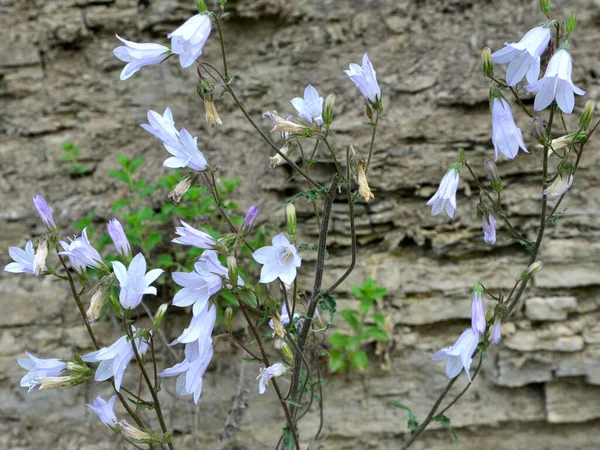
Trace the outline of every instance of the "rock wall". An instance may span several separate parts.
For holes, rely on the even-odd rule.
[[[335,143],[340,149],[351,143],[363,153],[369,141],[360,95],[341,70],[368,50],[384,93],[386,116],[380,126],[370,181],[377,200],[371,205],[358,204],[359,266],[340,292],[340,308],[352,305],[348,287],[372,276],[389,289],[383,305],[394,336],[386,369],[374,354],[367,373],[329,376],[325,395],[327,422],[318,449],[395,449],[406,436],[406,414],[389,406],[393,400],[409,404],[422,419],[445,383],[444,367],[427,356],[453,341],[469,323],[471,286],[482,277],[490,290],[510,289],[528,257],[500,225],[498,246],[485,246],[475,211],[479,190],[464,172],[455,220],[432,216],[425,203],[462,147],[481,175],[483,159],[492,157],[487,83],[480,73],[480,51],[485,45],[497,50],[505,40],[514,41],[541,19],[536,1],[420,0],[333,1],[230,0],[231,13],[224,28],[235,86],[257,121],[268,108],[290,113],[289,99],[300,94],[309,81],[323,94],[337,93]],[[212,164],[222,166],[225,176],[243,179],[238,201],[244,207],[259,199],[266,218],[281,220],[281,201],[303,186],[286,183],[291,173],[287,168],[268,170],[269,151],[226,97],[217,103],[224,125],[217,130],[205,125],[203,107],[195,93],[195,70],[182,71],[174,60],[143,70],[125,83],[117,81],[122,65],[112,54],[116,33],[135,41],[158,41],[194,12],[192,0],[0,0],[0,165],[2,265],[9,262],[5,249],[44,232],[29,199],[40,191],[52,204],[62,228],[94,209],[100,224],[110,217],[109,206],[119,187],[106,171],[116,166],[116,152],[145,157],[144,176],[162,176],[165,151],[139,127],[147,109],[173,108],[178,123],[200,137],[199,144]],[[546,264],[526,293],[516,319],[503,327],[503,342],[488,354],[482,375],[449,415],[460,436],[460,449],[600,449],[600,337],[599,218],[600,202],[598,144],[589,144],[562,218],[550,228],[540,256]],[[83,405],[99,392],[93,383],[67,392],[47,391],[28,394],[17,385],[23,373],[14,360],[26,349],[44,356],[69,357],[74,342],[82,353],[91,346],[64,286],[50,281],[1,273],[0,278],[0,448],[42,449],[52,442],[55,449],[115,449],[115,442]],[[179,448],[273,449],[283,417],[272,395],[255,395],[256,366],[239,364],[239,354],[225,342],[217,341],[217,355],[205,378],[203,398],[197,409],[188,398],[176,403],[166,395],[167,422],[174,424]],[[536,234],[541,157],[529,135],[527,121],[520,120],[530,152],[512,161],[500,160],[498,166],[506,184],[505,207],[520,231],[530,238]],[[578,30],[571,42],[575,83],[597,100],[600,88],[597,42],[600,37],[600,1],[556,0],[556,16],[578,12]],[[334,206],[327,282],[346,270],[349,247],[349,228],[342,203]],[[245,390],[249,405],[233,438],[219,442],[233,395]],[[63,140],[82,145],[81,161],[92,169],[88,176],[72,179],[60,159]],[[452,446],[450,433],[433,425],[414,449],[446,449]],[[111,343],[118,333],[107,321],[95,326],[104,343]],[[219,46],[213,35],[204,50],[205,59],[219,65]],[[300,210],[306,221],[306,240],[315,241],[310,209]],[[317,426],[317,413],[307,415],[303,439]],[[175,335],[187,319],[180,317],[171,327]],[[308,280],[312,264],[307,254],[303,276]],[[330,163],[314,175],[325,182]],[[463,378],[456,385],[457,392],[467,383]],[[566,119],[575,127],[577,117]]]

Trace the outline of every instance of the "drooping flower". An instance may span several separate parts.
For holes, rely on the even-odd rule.
[[[206,306],[210,297],[214,295],[222,289],[223,281],[220,276],[208,273],[203,270],[204,266],[202,262],[199,261],[194,264],[194,271],[190,272],[176,272],[172,273],[173,281],[178,285],[184,287],[176,293],[173,299],[173,306],[184,307],[193,305],[193,315],[197,316]]]
[[[370,61],[367,53],[365,53],[362,60],[362,67],[354,63],[349,63],[349,70],[344,70],[344,71],[359,89],[365,98],[373,104],[382,99],[381,91],[376,79],[376,73],[371,62]]]
[[[172,240],[173,243],[192,246],[202,249],[211,249],[215,242],[214,238],[207,233],[193,227],[182,220],[181,221],[182,227],[176,227],[176,233],[180,236]]]
[[[432,217],[438,214],[445,208],[447,215],[451,218],[453,218],[457,205],[456,196],[460,177],[458,168],[454,164],[446,173],[443,178],[438,189],[431,199],[426,204],[430,206],[432,205]]]
[[[40,217],[46,226],[50,230],[56,230],[56,225],[54,221],[52,212],[49,206],[43,197],[38,193],[33,199],[33,203]]]
[[[572,186],[574,179],[573,175],[566,171],[557,176],[557,177],[551,185],[544,190],[544,194],[546,195],[548,200],[555,200],[559,198]]]
[[[72,266],[79,273],[85,272],[85,267],[96,268],[100,268],[103,260],[97,250],[93,248],[87,236],[87,228],[83,228],[82,235],[69,243],[63,241],[59,242],[65,251],[58,254],[61,255],[68,256]]]
[[[10,256],[14,261],[5,266],[4,271],[11,273],[30,273],[35,275],[35,253],[32,240],[29,240],[26,244],[24,249],[17,247],[9,247],[8,251]]]
[[[447,360],[446,367],[446,375],[451,379],[456,377],[464,369],[470,383],[471,377],[469,372],[472,361],[472,356],[479,342],[479,334],[470,328],[463,332],[454,345],[445,348],[437,352],[431,356],[432,360],[437,361]]]
[[[103,424],[109,427],[113,427],[117,423],[117,419],[114,410],[114,405],[118,395],[113,395],[107,402],[100,397],[99,396],[94,399],[94,405],[86,404],[87,407],[95,413],[99,417]]]
[[[260,212],[258,205],[252,205],[248,210],[246,216],[242,225],[242,229],[246,231],[246,232],[250,232],[253,227]]]
[[[525,75],[528,82],[533,83],[538,80],[540,72],[540,58],[548,46],[551,36],[551,32],[549,28],[543,26],[534,28],[527,33],[518,43],[510,43],[506,42],[504,48],[492,54],[492,61],[498,64],[510,63],[506,75],[506,81],[509,86],[513,86],[519,83]]]
[[[497,344],[500,342],[501,338],[501,321],[499,317],[496,317],[493,328],[492,335],[492,339],[491,343],[493,344]]]
[[[496,223],[494,215],[490,211],[488,217],[483,217],[482,221],[482,225],[484,236],[484,242],[494,245],[496,242]]]
[[[88,323],[92,323],[98,320],[100,316],[105,299],[105,294],[104,289],[101,284],[98,284],[95,290],[92,295],[90,302],[90,306],[86,312],[86,319]]]
[[[157,291],[156,287],[150,286],[164,271],[161,269],[154,269],[146,273],[146,261],[143,255],[139,253],[132,260],[128,268],[118,261],[113,261],[112,263],[115,275],[120,284],[120,295],[119,299],[121,306],[125,309],[133,309],[138,306],[144,294],[156,295]]]
[[[287,285],[291,285],[296,277],[297,269],[301,264],[301,258],[297,251],[295,246],[281,233],[272,239],[272,246],[266,246],[255,251],[252,256],[258,263],[262,264],[260,283],[269,283],[278,278]]]
[[[472,330],[479,334],[484,334],[486,327],[486,321],[482,298],[482,289],[481,285],[477,284],[473,289],[472,306]]]
[[[495,151],[495,159],[497,160],[499,152],[513,160],[517,155],[519,148],[528,153],[528,151],[524,143],[521,130],[516,126],[512,112],[509,103],[504,99],[494,98],[492,105],[492,140]]]
[[[286,367],[283,363],[279,362],[265,368],[260,368],[260,373],[257,378],[259,380],[258,391],[259,394],[264,394],[267,385],[269,380],[274,377],[278,377],[282,375],[287,371]]]
[[[118,423],[119,427],[119,430],[123,436],[131,440],[141,442],[154,442],[155,438],[148,433],[137,428],[133,426],[126,421],[122,420]]]
[[[125,46],[119,46],[113,50],[114,55],[119,59],[127,63],[120,75],[120,81],[128,79],[142,68],[143,66],[160,63],[168,57],[170,53],[169,48],[163,45],[152,43],[137,43],[126,40],[117,35],[116,36],[119,40],[125,44]]]
[[[204,171],[206,168],[207,162],[202,152],[199,151],[197,143],[198,138],[193,136],[183,127],[180,132],[180,145],[174,146],[164,144],[165,149],[173,156],[164,161],[163,166],[170,168],[182,168],[187,167],[196,171]]]
[[[34,267],[34,275],[38,276],[39,275],[44,273],[46,269],[46,259],[48,255],[48,242],[45,236],[42,236],[38,242],[38,248],[35,254],[33,263]]]
[[[111,219],[107,224],[108,232],[119,254],[126,258],[131,257],[131,248],[129,242],[122,226],[120,222],[116,219]]]
[[[18,358],[17,361],[22,368],[29,372],[21,379],[20,384],[21,387],[27,387],[29,392],[41,385],[40,379],[48,377],[59,377],[68,365],[59,359],[54,358],[46,359],[38,358],[26,351],[25,353],[28,358]]]
[[[291,100],[292,104],[297,111],[299,116],[307,122],[312,124],[313,120],[320,126],[324,123],[322,118],[324,99],[320,97],[317,91],[310,83],[305,89],[304,94],[304,98],[297,97]]]
[[[147,113],[148,123],[139,125],[145,130],[160,140],[165,144],[175,148],[181,145],[180,142],[179,133],[175,127],[173,116],[171,109],[167,107],[162,116],[156,112],[149,109]]]
[[[105,381],[114,376],[115,390],[119,392],[123,376],[128,365],[135,355],[131,343],[126,335],[120,338],[109,347],[104,347],[98,350],[82,356],[83,361],[96,363],[100,363],[96,371],[95,376],[95,381]],[[141,338],[136,338],[135,342],[140,358],[145,354],[148,348],[148,343]],[[134,336],[136,330],[133,326]]]
[[[171,39],[172,53],[179,55],[180,64],[182,68],[186,68],[192,65],[202,53],[203,47],[211,32],[211,20],[206,14],[197,14],[189,19],[174,31],[168,34],[168,38]]]
[[[564,49],[560,49],[551,58],[543,78],[525,87],[528,92],[537,92],[534,103],[534,110],[539,111],[548,107],[554,99],[562,111],[567,114],[571,114],[574,107],[574,94],[581,95],[585,95],[584,91],[574,85],[571,78],[572,70],[572,61],[570,53]]]
[[[188,327],[184,330],[180,336],[169,345],[172,346],[181,343],[185,344],[200,340],[203,341],[207,340],[211,336],[216,320],[216,307],[213,305],[206,305],[200,312],[198,315],[193,316]]]

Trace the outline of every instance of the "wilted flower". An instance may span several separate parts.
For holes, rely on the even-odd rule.
[[[167,196],[174,202],[172,203],[178,204],[186,193],[191,188],[193,183],[196,177],[192,175],[186,175]]]
[[[376,103],[382,99],[381,91],[376,79],[376,73],[371,62],[370,61],[367,53],[365,53],[362,60],[362,67],[354,63],[349,63],[349,70],[344,70],[344,71],[359,89],[365,98],[372,103]]]
[[[554,99],[562,111],[567,114],[571,114],[574,107],[574,94],[581,95],[585,95],[584,91],[574,85],[571,78],[572,68],[572,61],[571,56],[567,50],[561,49],[552,56],[549,63],[543,78],[525,87],[528,92],[537,92],[534,103],[534,110],[539,111],[548,107]]]
[[[115,275],[120,284],[120,295],[119,299],[121,306],[125,309],[132,309],[138,306],[144,294],[156,295],[157,291],[156,287],[149,286],[164,272],[162,269],[154,269],[146,273],[146,261],[143,255],[139,253],[132,260],[128,269],[120,261],[113,261],[112,263]]]
[[[215,242],[214,238],[207,233],[193,227],[182,220],[181,221],[182,227],[176,227],[176,233],[180,236],[172,240],[173,243],[192,246],[202,249],[211,249]]]
[[[108,402],[105,401],[99,396],[94,399],[94,405],[86,404],[94,413],[98,415],[103,424],[109,427],[113,427],[117,423],[117,419],[114,413],[114,406],[117,396],[113,395]]]
[[[458,188],[460,176],[458,168],[454,164],[446,173],[443,178],[438,189],[434,195],[426,204],[430,206],[432,205],[432,217],[438,214],[445,208],[448,217],[453,218],[457,206],[456,199],[456,193]]]
[[[65,251],[58,254],[68,256],[72,266],[77,272],[81,273],[85,272],[85,267],[96,268],[100,268],[103,260],[97,250],[93,248],[87,236],[87,228],[84,228],[80,237],[69,243],[63,241],[59,242]]]
[[[533,83],[538,80],[540,72],[540,58],[548,46],[551,36],[550,28],[541,26],[534,28],[527,33],[518,43],[506,43],[504,48],[492,54],[492,59],[494,63],[501,64],[510,63],[506,75],[506,81],[509,86],[513,86],[520,82],[525,75],[529,83]]]
[[[5,266],[4,271],[11,273],[30,273],[36,275],[34,259],[35,259],[35,254],[33,244],[30,239],[26,244],[24,249],[17,247],[9,247],[8,251],[10,256],[14,261]]]
[[[39,390],[44,390],[72,386],[73,377],[69,375],[65,376],[55,376],[38,378],[37,381],[39,384]]]
[[[41,384],[39,380],[42,378],[51,377],[59,377],[68,365],[59,359],[54,358],[50,359],[46,359],[38,358],[26,351],[27,358],[18,358],[17,362],[23,369],[28,370],[28,373],[21,379],[20,384],[21,387],[27,387],[29,392]]]
[[[182,68],[186,68],[192,65],[202,53],[203,47],[211,32],[211,20],[206,14],[197,14],[189,19],[174,31],[168,34],[168,38],[171,39],[172,52],[179,55],[180,64]]]
[[[494,245],[496,242],[496,223],[494,215],[490,212],[488,216],[482,218],[482,225],[484,236],[484,242]]]
[[[119,254],[126,258],[131,257],[131,248],[129,242],[122,226],[120,222],[116,219],[111,219],[107,224],[108,232]]]
[[[492,339],[491,343],[493,344],[497,344],[500,342],[501,338],[501,321],[499,317],[496,317],[493,328],[492,335]]]
[[[509,103],[504,99],[494,98],[492,106],[492,140],[495,151],[495,159],[497,160],[499,152],[513,160],[517,155],[520,146],[526,153],[528,151],[523,141],[521,130],[516,126],[512,112]]]
[[[172,147],[178,147],[180,144],[179,133],[175,127],[172,111],[167,107],[162,116],[158,113],[148,109],[147,116],[149,124],[141,124],[140,126],[145,130],[163,142],[163,143]]]
[[[147,441],[151,442],[155,439],[151,435],[131,425],[124,420],[118,422],[120,431],[123,435],[125,437],[134,441],[149,442]]]
[[[484,334],[486,327],[486,320],[483,306],[482,297],[482,289],[481,285],[477,284],[473,289],[472,306],[472,330],[479,334]]]
[[[268,111],[263,114],[263,119],[267,117],[272,120],[274,127],[270,130],[272,131],[287,132],[293,134],[300,135],[304,135],[307,131],[306,127],[290,120],[284,119],[278,115],[277,111]]]
[[[573,175],[566,171],[559,174],[554,181],[549,187],[544,190],[544,194],[546,195],[548,200],[554,200],[559,198],[572,186],[574,179]]]
[[[286,367],[283,363],[279,362],[272,365],[267,368],[260,368],[260,373],[257,379],[259,380],[258,393],[263,395],[269,380],[274,377],[278,377],[286,373]]]
[[[90,305],[86,313],[86,319],[89,324],[98,320],[103,306],[104,305],[105,295],[103,288],[99,284],[91,297]]]
[[[140,70],[143,66],[160,63],[169,56],[170,52],[169,48],[163,45],[152,43],[137,43],[126,40],[117,35],[116,36],[119,40],[125,44],[125,46],[119,46],[113,50],[114,55],[120,60],[128,63],[121,72],[120,77],[122,81],[127,79]]]
[[[255,251],[252,255],[257,262],[263,265],[261,273],[260,283],[269,283],[278,278],[285,284],[291,285],[296,277],[297,269],[301,264],[301,258],[298,253],[295,246],[281,233],[272,239],[272,246],[266,246]]]
[[[530,128],[532,135],[540,144],[538,148],[541,146],[543,149],[543,145],[541,143],[545,142],[546,138],[546,127],[544,123],[540,118],[536,116],[531,119],[530,124]]]
[[[304,94],[304,98],[297,97],[291,100],[292,104],[297,111],[299,116],[309,123],[315,121],[317,125],[321,126],[324,122],[322,117],[324,100],[323,97],[320,97],[317,91],[310,83],[305,89]]]
[[[38,194],[33,199],[33,203],[40,217],[46,226],[50,230],[56,230],[56,225],[53,218],[52,212],[49,206],[45,200],[42,196]]]
[[[206,341],[211,335],[216,319],[216,313],[217,309],[214,305],[208,304],[200,311],[198,315],[193,316],[188,327],[183,331],[181,335],[170,344],[170,346],[176,345],[182,343],[187,344],[199,340]]]
[[[205,113],[205,117],[208,123],[213,126],[222,126],[222,121],[219,116],[216,109],[215,104],[213,99],[206,95],[204,98]]]
[[[368,203],[374,200],[374,196],[368,184],[366,172],[366,164],[362,159],[357,162],[357,177],[358,189],[359,193],[364,200]]]
[[[282,330],[278,330],[277,324],[286,327],[290,322],[290,318],[285,301],[283,301],[282,304],[281,312],[277,320],[270,319],[269,326],[279,335],[283,335]],[[293,319],[301,317],[299,313],[294,313]],[[297,327],[299,322],[296,322]]]
[[[430,357],[435,361],[447,360],[446,367],[446,375],[451,379],[459,375],[463,367],[470,383],[471,377],[469,372],[472,361],[472,356],[479,342],[479,334],[470,328],[463,332],[454,345],[444,348]]]

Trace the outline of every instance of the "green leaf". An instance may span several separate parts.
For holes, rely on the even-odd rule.
[[[573,13],[569,16],[567,23],[567,31],[569,34],[573,33],[576,27],[577,23],[576,15],[577,14]]]
[[[328,340],[330,344],[341,349],[345,349],[348,343],[348,336],[344,334],[340,333],[335,333],[330,336]]]
[[[550,5],[549,0],[540,0],[540,8],[542,13],[547,15],[550,9]]]
[[[165,253],[163,253],[158,255],[156,259],[156,265],[162,268],[169,268],[172,266],[176,265],[174,262],[172,255]]]
[[[343,354],[340,350],[336,349],[331,349],[329,353],[329,365],[328,365],[330,372],[345,372],[347,364]]]
[[[358,313],[356,310],[347,309],[339,312],[339,313],[353,330],[358,330],[359,324],[357,317],[356,317]]]
[[[123,171],[123,170],[112,169],[108,171],[109,175],[128,185],[132,184],[131,183],[130,175]]]
[[[131,164],[131,165],[130,169],[131,173],[135,172],[141,165],[144,161],[144,157],[137,157],[139,158],[135,158]]]
[[[419,422],[418,422],[416,417],[410,408],[398,402],[393,401],[395,402],[391,402],[392,405],[397,408],[407,411],[409,417],[407,425],[412,434],[413,433],[417,430],[419,426]]]
[[[363,328],[361,336],[363,340],[375,339],[376,340],[385,342],[389,341],[389,337],[387,333],[383,330],[377,327],[368,326]]]
[[[125,198],[121,198],[113,203],[111,208],[113,212],[117,212],[121,210],[124,206],[126,206],[130,204],[130,200]]]
[[[368,312],[371,308],[374,301],[374,300],[370,298],[360,300],[359,309],[362,314],[367,314]]]
[[[455,450],[458,450],[459,439],[456,431],[452,426],[450,420],[447,416],[443,415],[434,418],[433,421],[439,422],[442,426],[450,431],[452,435],[454,442],[455,446]]]
[[[145,245],[148,251],[150,251],[155,247],[162,242],[163,238],[162,235],[155,231],[152,231],[148,236],[146,239]]]
[[[349,360],[353,367],[358,370],[365,370],[368,365],[368,358],[367,353],[361,350],[357,350],[349,354]]]
[[[375,312],[371,314],[371,316],[376,325],[381,328],[382,327],[385,325],[386,318],[385,315],[379,312]]]
[[[118,154],[118,159],[119,163],[122,167],[128,171],[131,167],[132,162],[130,158],[128,158],[125,154],[121,153]]]
[[[154,215],[152,208],[148,207],[139,210],[136,214],[137,219],[141,222],[152,219]]]
[[[318,200],[322,196],[328,195],[328,191],[325,187],[320,189],[312,189],[298,193],[287,200],[284,204],[285,205],[292,203],[296,200],[303,197],[308,200]]]

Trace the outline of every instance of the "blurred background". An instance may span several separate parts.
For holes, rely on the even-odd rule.
[[[340,150],[351,144],[366,155],[370,138],[362,95],[342,71],[368,51],[383,92],[386,117],[381,121],[369,180],[376,201],[356,206],[360,250],[357,269],[339,291],[338,309],[357,307],[350,288],[372,277],[388,291],[376,307],[387,317],[386,328],[393,339],[383,345],[365,345],[370,357],[367,371],[326,374],[324,405],[327,422],[318,449],[397,449],[408,434],[406,412],[389,405],[394,400],[408,405],[422,420],[446,382],[444,366],[428,357],[439,348],[451,344],[470,322],[471,286],[482,278],[488,289],[508,291],[526,264],[527,252],[499,225],[497,246],[485,245],[475,210],[480,192],[463,170],[455,221],[443,216],[432,217],[426,203],[461,148],[483,178],[483,159],[493,158],[487,82],[481,72],[480,49],[499,50],[505,41],[516,42],[531,28],[544,21],[536,0],[419,0],[341,1],[229,0],[223,29],[235,88],[254,118],[266,131],[271,125],[259,115],[275,108],[283,117],[294,112],[290,102],[310,83],[324,96],[335,92],[334,143]],[[154,181],[170,173],[161,163],[168,156],[158,141],[138,127],[146,121],[146,110],[172,108],[177,125],[199,136],[199,149],[225,180],[240,179],[231,196],[242,212],[256,202],[273,229],[284,225],[283,202],[304,187],[286,166],[269,169],[270,152],[226,96],[215,101],[224,126],[213,129],[205,123],[203,102],[195,93],[197,77],[194,68],[182,71],[175,59],[142,70],[127,81],[118,81],[123,65],[111,52],[119,44],[114,33],[137,42],[166,42],[166,35],[195,13],[193,0],[0,0],[0,227],[1,264],[11,262],[6,251],[46,232],[30,201],[37,192],[45,196],[62,231],[70,235],[78,232],[74,222],[86,217],[99,230],[113,216],[112,205],[125,194],[123,184],[108,173],[119,167],[117,153],[145,159],[135,176]],[[503,326],[503,342],[492,348],[473,387],[448,414],[459,435],[461,449],[600,449],[600,242],[599,145],[593,141],[587,147],[574,184],[562,205],[567,211],[549,231],[540,255],[545,265],[527,290],[515,319]],[[58,448],[95,450],[116,448],[116,441],[84,404],[109,391],[90,383],[71,390],[26,393],[18,384],[24,372],[15,361],[27,349],[38,356],[69,358],[73,349],[82,353],[93,350],[64,284],[1,272],[0,277],[0,448],[14,449]],[[165,395],[167,422],[174,427],[179,448],[240,449],[274,448],[284,419],[272,391],[263,396],[256,395],[257,366],[240,362],[241,352],[224,340],[216,340],[216,354],[206,375],[200,405]],[[513,108],[530,153],[498,161],[506,208],[518,230],[530,239],[537,234],[541,157],[530,134],[528,120]],[[552,15],[563,20],[576,11],[579,25],[571,41],[574,83],[588,92],[586,98],[597,100],[600,88],[600,0],[554,1]],[[348,266],[350,237],[345,207],[334,204],[326,282],[335,280]],[[434,423],[413,448],[438,450],[454,448],[450,433]],[[298,204],[301,238],[312,245],[317,239],[310,203]],[[106,346],[120,334],[109,320],[93,325]],[[220,67],[219,45],[214,29],[202,58]],[[324,183],[333,168],[324,154],[312,173]],[[190,317],[173,313],[168,332],[176,337]],[[315,255],[306,250],[300,279],[309,282]],[[165,202],[166,191],[156,191],[146,199],[156,208]],[[574,113],[567,121],[575,128],[585,101],[578,97]],[[316,409],[304,418],[307,431],[318,425]],[[81,148],[75,162],[63,160],[70,146]],[[457,393],[468,383],[463,373],[454,388]],[[231,411],[233,395],[243,402]],[[227,424],[231,437],[220,441]],[[163,384],[173,392],[173,378]]]

